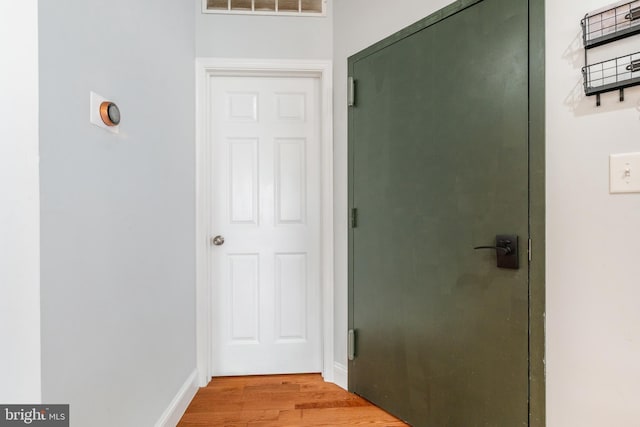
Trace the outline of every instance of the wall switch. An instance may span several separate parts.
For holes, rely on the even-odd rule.
[[[614,154],[610,155],[610,193],[640,193],[640,153],[629,153],[625,154]]]

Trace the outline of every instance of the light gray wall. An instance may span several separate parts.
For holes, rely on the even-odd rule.
[[[193,0],[196,8],[196,56],[201,57],[238,58],[319,59],[332,59],[332,40],[333,22],[332,15],[333,0],[327,0],[327,17],[295,17],[279,16],[202,14],[202,0]]]
[[[195,367],[194,190],[194,3],[170,0],[69,0],[62,2],[40,1],[40,12],[42,296],[42,331],[43,401],[71,404],[72,426],[153,426]],[[92,90],[118,103],[122,113],[121,133],[117,136],[89,123],[89,94]]]
[[[348,204],[347,181],[348,166],[347,157],[347,61],[348,57],[434,12],[450,3],[450,0],[406,0],[392,4],[385,0],[349,0],[336,2],[334,6],[334,134],[335,232],[335,310],[336,314],[335,325],[335,360],[342,365],[347,365],[346,333],[348,326],[347,318],[348,286],[348,248],[347,244],[348,218]]]
[[[38,23],[37,0],[6,1],[0,3],[0,112],[0,229],[0,403],[38,403],[41,398],[39,244],[38,135],[38,46],[37,27]]]
[[[580,38],[580,19],[586,13],[609,3],[598,0],[564,0],[560,2],[546,1],[546,11],[547,183],[547,291],[546,342],[548,427],[638,426],[640,393],[640,244],[640,194],[609,195],[609,154],[640,151],[638,136],[640,129],[640,87],[625,90],[625,102],[619,103],[617,91],[603,95],[601,108],[595,106],[595,97],[584,97],[581,70],[584,61]],[[640,51],[640,38],[637,36],[589,51],[590,61]]]

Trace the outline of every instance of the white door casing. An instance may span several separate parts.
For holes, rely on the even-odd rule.
[[[213,374],[234,374],[321,371],[326,381],[333,381],[333,208],[331,106],[331,63],[310,61],[229,60],[197,59],[197,101],[198,135],[196,146],[197,176],[196,186],[197,332],[199,383],[204,386]],[[236,282],[236,289],[207,286],[211,280]],[[248,88],[251,81],[269,82],[272,87],[266,91]],[[217,150],[209,145],[223,128],[225,143]],[[218,84],[232,84],[217,103],[212,94],[220,91]],[[218,234],[225,235],[223,246],[210,246],[209,239]],[[213,367],[226,358],[231,364],[221,370]],[[227,201],[228,207],[214,202],[213,193]],[[273,125],[260,131],[260,121],[269,121],[269,114]],[[214,321],[226,309],[229,320]],[[276,87],[284,81],[295,82],[293,87]],[[294,286],[303,280],[306,287]]]
[[[317,78],[308,77],[220,77],[212,78],[210,96],[212,204],[211,230],[224,238],[224,243],[211,248],[212,273],[213,339],[212,363],[214,376],[229,375],[250,375],[319,372],[321,368],[320,294],[320,182]]]

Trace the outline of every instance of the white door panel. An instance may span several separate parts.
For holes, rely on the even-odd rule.
[[[318,80],[313,78],[235,77],[217,77],[212,80],[210,142],[212,146],[212,234],[224,236],[225,244],[211,248],[213,312],[213,375],[236,375],[317,372],[321,371],[320,272],[320,216],[321,206]]]

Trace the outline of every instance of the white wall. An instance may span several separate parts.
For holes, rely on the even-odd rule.
[[[201,57],[236,58],[275,58],[298,59],[331,59],[332,55],[333,8],[333,0],[327,0],[327,15],[323,17],[297,17],[279,16],[202,14],[202,0],[193,0],[196,6],[196,56]]]
[[[348,293],[348,200],[347,183],[348,179],[347,132],[347,61],[348,57],[440,9],[450,3],[450,0],[404,0],[394,7],[386,0],[350,0],[348,1],[336,1],[334,7],[334,174],[335,192],[335,245],[336,249],[335,262],[335,310],[336,314],[335,325],[335,361],[343,366],[347,366]]]
[[[40,320],[39,224],[38,153],[38,0],[0,1],[0,110],[0,232],[0,403],[39,403],[41,399]]]
[[[72,0],[40,2],[41,208],[42,327],[43,401],[70,404],[73,426],[149,426],[155,423],[195,368],[194,113],[195,96],[194,71],[194,3],[166,0]],[[92,90],[117,102],[123,115],[119,136],[89,124],[89,94]]]
[[[608,156],[612,153],[640,152],[640,87],[625,90],[625,103],[619,103],[617,91],[602,96],[602,107],[596,109],[594,97],[585,97],[582,91],[581,68],[584,64],[579,35],[581,18],[585,13],[608,4],[599,0],[565,0],[560,2],[546,1],[546,17],[547,177],[547,395],[548,427],[639,426],[638,403],[640,399],[640,234],[640,194],[612,195],[608,193]],[[589,53],[594,60],[613,55],[640,51],[640,36]]]

